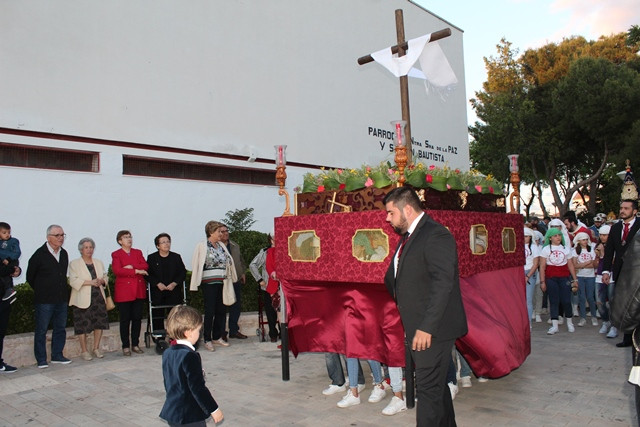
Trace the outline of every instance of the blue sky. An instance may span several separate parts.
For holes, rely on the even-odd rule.
[[[483,57],[496,56],[496,46],[502,37],[513,43],[512,47],[518,48],[521,53],[530,48],[537,48],[549,42],[560,42],[565,37],[580,35],[593,41],[600,36],[627,31],[631,25],[640,25],[640,0],[487,0],[483,1],[461,0],[441,0],[437,1],[415,0],[425,8],[463,30],[466,87],[467,99],[474,97],[475,92],[482,89],[482,84],[486,79]],[[470,106],[468,112],[468,120],[471,125],[476,119]]]

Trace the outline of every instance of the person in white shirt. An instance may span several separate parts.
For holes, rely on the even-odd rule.
[[[578,291],[580,319],[577,325],[581,327],[587,323],[586,316],[586,302],[588,301],[591,314],[592,325],[597,327],[598,323],[596,315],[595,288],[595,269],[599,262],[594,249],[590,241],[590,237],[587,233],[579,232],[574,238],[573,258],[572,258],[578,281]]]
[[[540,251],[539,246],[534,241],[534,231],[530,228],[524,226],[524,236],[525,263],[524,267],[526,284],[526,298],[529,322],[531,327],[531,321],[534,317],[533,300],[536,284],[538,281],[538,271]],[[539,313],[535,315],[539,317]]]

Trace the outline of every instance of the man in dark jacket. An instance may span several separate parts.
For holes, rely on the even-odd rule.
[[[384,198],[387,220],[397,233],[404,236],[391,262],[385,277],[385,285],[396,302],[404,326],[406,339],[415,368],[418,403],[416,414],[417,426],[455,426],[455,416],[450,391],[447,385],[446,378],[455,339],[467,333],[467,323],[460,290],[456,243],[451,233],[443,226],[424,213],[415,191],[407,187],[398,187],[389,192]]]
[[[47,241],[44,245],[37,249],[29,260],[27,271],[27,281],[34,291],[35,317],[34,354],[39,368],[47,368],[46,334],[50,323],[52,323],[51,362],[63,364],[72,363],[62,355],[66,339],[66,325],[69,294],[67,281],[68,255],[66,251],[62,246],[65,238],[64,230],[58,225],[52,225],[47,228]]]

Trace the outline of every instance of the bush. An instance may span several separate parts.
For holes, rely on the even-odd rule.
[[[248,269],[249,264],[262,248],[267,247],[267,234],[255,231],[236,231],[231,234],[231,239],[240,246],[242,255],[247,265],[246,278],[246,283],[243,288],[242,301],[242,312],[258,311],[258,285]],[[33,298],[33,289],[26,283],[15,285],[17,300],[13,303],[6,335],[33,332],[35,328],[35,322]],[[193,292],[189,291],[191,272],[188,270],[186,279],[187,293],[186,291],[187,304],[204,313],[204,305],[202,292]],[[114,292],[115,276],[110,265],[108,270],[109,280],[109,287],[113,296]],[[118,307],[108,312],[109,322],[115,322],[119,321]],[[67,326],[73,325],[73,310],[69,307],[67,321]],[[148,302],[143,310],[143,319],[148,317]],[[143,321],[143,329],[146,330],[146,320]]]

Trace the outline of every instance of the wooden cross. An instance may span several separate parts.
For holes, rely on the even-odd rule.
[[[408,146],[407,161],[411,163],[412,150],[411,129],[408,85],[408,76],[400,76],[400,87],[402,118],[407,123],[405,132],[406,138],[406,145]],[[408,48],[408,44],[405,39],[403,19],[403,13],[402,9],[396,9],[395,14],[397,40],[397,44],[391,47],[392,53],[397,53],[399,57],[406,55]],[[430,34],[429,42],[431,42],[451,36],[451,30],[447,28]],[[370,54],[362,57],[358,58],[358,64],[362,65],[375,61]]]

